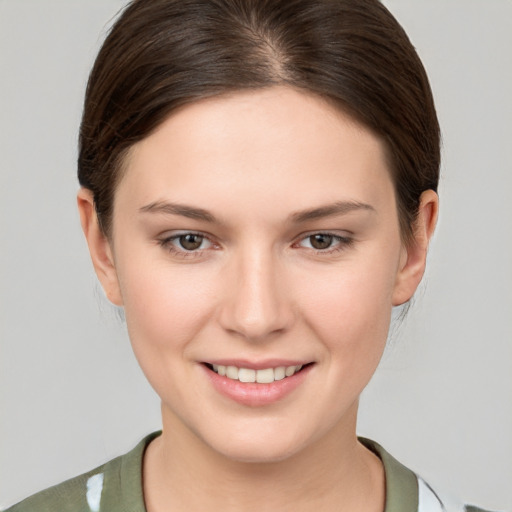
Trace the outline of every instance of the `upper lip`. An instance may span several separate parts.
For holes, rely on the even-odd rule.
[[[255,360],[250,361],[243,359],[227,359],[224,358],[220,359],[212,359],[203,362],[207,364],[223,366],[234,366],[240,368],[252,369],[256,370],[281,367],[305,365],[312,362],[308,360],[286,359],[268,359],[255,361]]]

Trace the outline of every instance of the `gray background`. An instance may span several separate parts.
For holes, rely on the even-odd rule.
[[[37,490],[88,469],[128,449],[146,433],[159,427],[159,404],[133,359],[123,324],[102,297],[91,268],[75,210],[75,169],[77,129],[87,72],[112,17],[123,4],[122,0],[0,0],[0,409],[0,506],[5,506]],[[440,223],[431,249],[428,274],[405,323],[395,330],[380,370],[363,396],[359,431],[377,440],[407,465],[466,500],[492,508],[512,510],[512,210],[510,196],[512,188],[512,2],[508,0],[390,0],[386,2],[409,33],[429,72],[445,137]]]

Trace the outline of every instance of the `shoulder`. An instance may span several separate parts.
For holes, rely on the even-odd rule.
[[[444,492],[431,486],[420,477],[418,475],[419,501],[418,512],[492,512],[475,506],[463,504],[460,500],[455,499],[453,495]]]
[[[98,494],[101,495],[103,485],[104,471],[106,464],[93,470],[37,493],[10,508],[5,512],[55,512],[56,510],[64,512],[77,512],[94,510],[93,506]]]
[[[423,512],[491,512],[474,506],[466,505],[453,499],[450,495],[447,495],[432,487],[419,476],[399,462],[377,443],[369,439],[359,438],[360,442],[380,458],[384,467],[386,479],[386,503],[385,512],[408,512],[412,511]]]
[[[101,509],[111,512],[145,512],[142,489],[142,460],[145,449],[151,440],[158,436],[158,432],[146,437],[131,451],[83,474],[35,494],[6,510],[6,512],[97,512]]]

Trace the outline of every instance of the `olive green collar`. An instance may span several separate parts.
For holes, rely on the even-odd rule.
[[[418,509],[418,482],[415,473],[410,470],[403,465],[392,456],[377,443],[371,440],[359,437],[359,440],[363,445],[377,455],[382,461],[384,467],[386,483],[386,499],[385,512],[416,512]]]
[[[113,511],[121,509],[125,512],[145,512],[142,483],[142,466],[144,453],[146,448],[152,440],[162,433],[156,432],[146,437],[132,450],[125,455],[117,458],[106,464],[104,485],[101,503],[101,510],[108,510]],[[380,458],[384,467],[386,482],[386,499],[385,512],[416,512],[418,508],[418,486],[416,474],[404,466],[388,453],[377,443],[369,439],[359,438],[360,442]]]

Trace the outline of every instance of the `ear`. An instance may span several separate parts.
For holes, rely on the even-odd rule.
[[[100,228],[94,204],[93,194],[89,189],[81,188],[77,196],[77,201],[81,224],[89,249],[93,265],[98,278],[108,299],[114,304],[118,306],[122,306],[122,299],[111,244]]]
[[[421,195],[417,219],[414,225],[414,231],[412,240],[403,249],[400,265],[397,275],[393,297],[393,306],[397,306],[406,302],[412,297],[418,286],[423,276],[425,269],[428,246],[436,225],[437,220],[439,203],[438,196],[433,190],[426,190]]]

